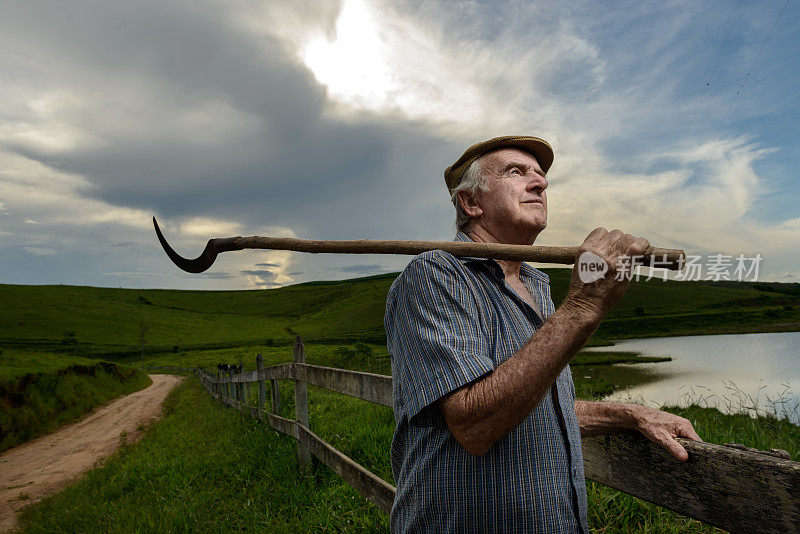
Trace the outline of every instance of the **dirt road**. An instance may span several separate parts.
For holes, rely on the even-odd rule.
[[[149,387],[116,400],[98,409],[82,420],[0,454],[0,532],[5,532],[14,526],[16,511],[60,489],[116,450],[120,444],[120,436],[125,431],[128,444],[136,441],[142,433],[137,429],[160,416],[161,406],[168,393],[184,378],[172,375],[150,375],[152,383]]]

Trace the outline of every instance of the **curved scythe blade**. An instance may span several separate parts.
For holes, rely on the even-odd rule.
[[[220,252],[242,249],[234,244],[234,238],[210,239],[207,244],[201,255],[194,259],[188,259],[181,256],[175,252],[167,242],[160,229],[155,217],[153,217],[153,222],[158,239],[167,255],[173,262],[177,266],[184,271],[192,273],[202,273],[211,267]]]

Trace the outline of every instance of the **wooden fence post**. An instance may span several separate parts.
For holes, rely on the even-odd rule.
[[[295,416],[297,423],[302,425],[308,428],[308,413],[307,384],[296,378],[294,380],[295,404]],[[311,460],[311,454],[307,438],[305,432],[298,432],[298,458],[300,469],[310,466]],[[299,336],[297,335],[294,346],[294,363],[305,363],[305,359],[304,346]]]
[[[262,410],[266,400],[266,384],[264,379],[259,379],[258,384],[258,409],[259,419],[263,418]],[[260,372],[263,368],[263,356],[259,353],[256,358],[257,370]]]
[[[281,403],[280,396],[279,383],[277,379],[270,379],[271,395],[271,401],[272,413],[280,416],[281,410]]]

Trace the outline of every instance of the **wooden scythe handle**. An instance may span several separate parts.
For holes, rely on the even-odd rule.
[[[287,250],[314,253],[381,254],[415,255],[430,250],[442,250],[457,256],[571,265],[575,263],[578,246],[559,247],[449,241],[356,240],[311,240],[257,236],[210,239],[201,255],[194,259],[186,259],[177,254],[166,241],[154,217],[153,219],[156,233],[165,251],[177,266],[188,272],[198,273],[207,270],[213,263],[219,253],[233,250],[254,249]],[[645,250],[644,263],[649,264],[652,258],[655,267],[680,270],[685,257],[683,250],[659,248],[650,246]]]

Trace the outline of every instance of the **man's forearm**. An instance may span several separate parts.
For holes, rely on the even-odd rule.
[[[665,448],[676,458],[681,461],[688,460],[688,454],[686,450],[675,438],[680,437],[702,441],[689,420],[679,416],[650,407],[636,404],[609,402],[576,401],[575,410],[578,420],[582,437],[589,437],[629,429],[637,430],[650,440]]]
[[[593,333],[600,321],[600,316],[566,301],[516,354],[495,369],[492,374],[445,397],[442,402],[442,408],[448,425],[456,438],[473,454],[482,454],[493,444],[518,425],[540,401],[568,362]]]
[[[621,430],[636,428],[636,405],[612,402],[595,402],[577,400],[575,404],[575,413],[578,420],[582,437],[587,437],[605,434]]]

